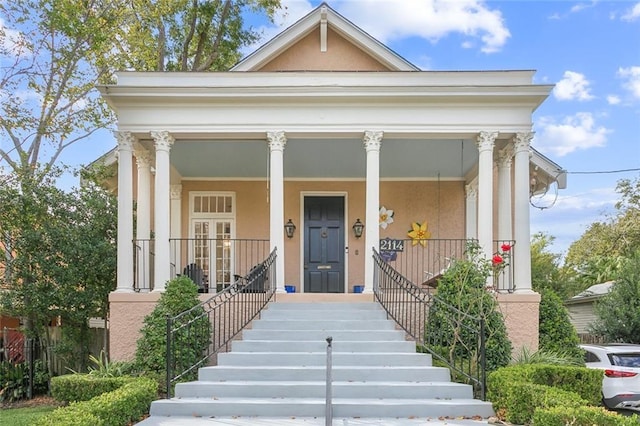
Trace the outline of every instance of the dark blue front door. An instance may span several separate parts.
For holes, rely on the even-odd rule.
[[[344,232],[344,197],[317,197],[305,197],[304,202],[304,291],[314,293],[344,293],[344,257],[345,253]]]

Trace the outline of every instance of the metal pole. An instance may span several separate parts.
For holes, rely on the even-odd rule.
[[[167,394],[167,398],[171,398],[172,394],[171,390],[172,374],[172,350],[171,352],[172,340],[171,332],[172,326],[172,319],[168,314],[166,317],[166,380]]]
[[[332,426],[332,419],[333,415],[332,410],[332,337],[326,337],[327,345],[327,351],[326,374],[326,399],[325,406],[326,404],[325,413],[325,426]]]

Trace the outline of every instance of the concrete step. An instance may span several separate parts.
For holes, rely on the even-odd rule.
[[[276,417],[316,417],[323,416],[325,412],[325,398],[174,398],[169,400],[161,400],[153,402],[150,412],[151,416],[253,416]],[[456,416],[469,417],[477,416],[485,418],[493,414],[491,403],[467,398],[453,399],[377,399],[359,398],[351,399],[335,398],[332,403],[333,415],[339,417],[432,417]]]
[[[232,342],[232,352],[319,352],[326,351],[327,344],[326,341],[300,341],[278,340],[241,340]],[[394,341],[334,341],[332,344],[334,352],[348,352],[371,353],[377,352],[396,353],[416,353],[416,347],[415,342],[411,341],[398,340]]]
[[[177,398],[189,397],[206,398],[240,397],[249,398],[298,398],[302,395],[306,398],[325,398],[326,383],[322,381],[282,381],[278,382],[260,381],[227,381],[223,382],[197,381],[199,382],[180,383],[176,385],[175,394]],[[451,382],[371,382],[339,382],[332,383],[332,394],[334,398],[390,398],[394,399],[437,398],[447,399],[462,398],[473,398],[472,386]]]
[[[332,337],[334,342],[341,341],[378,341],[382,340],[387,341],[405,341],[405,335],[403,331],[397,330],[372,330],[364,332],[359,330],[344,330],[328,332],[324,330],[259,330],[251,329],[243,331],[242,336],[244,340],[278,340],[301,341],[318,341],[323,342],[328,337]]]
[[[198,379],[204,381],[240,380],[247,381],[324,381],[326,377],[326,368],[322,366],[216,366],[199,368]],[[332,376],[334,381],[371,381],[375,382],[388,381],[429,382],[433,381],[444,382],[450,381],[450,373],[448,369],[441,367],[417,366],[392,366],[388,367],[372,366],[335,366],[332,370]]]
[[[266,310],[300,310],[304,311],[323,310],[367,310],[384,311],[378,303],[372,302],[345,303],[339,302],[314,302],[292,303],[277,303],[270,303]]]
[[[291,353],[283,352],[231,352],[218,354],[218,366],[241,366],[245,365],[260,366],[326,366],[327,358],[326,352]],[[338,366],[374,366],[378,367],[387,366],[431,366],[431,356],[426,354],[410,353],[358,353],[332,352],[332,363],[334,368]]]
[[[306,330],[343,331],[390,330],[394,330],[396,325],[388,320],[384,319],[356,320],[324,319],[325,320],[315,319],[306,320],[300,319],[292,319],[288,320],[274,319],[262,319],[252,322],[252,330]]]
[[[337,320],[387,320],[386,313],[380,309],[337,309],[308,310],[298,309],[299,310],[289,309],[266,309],[260,314],[261,319],[267,319],[274,320],[278,319],[289,320],[295,319],[318,320],[324,320],[328,319]]]

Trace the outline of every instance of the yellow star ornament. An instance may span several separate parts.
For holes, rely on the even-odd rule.
[[[427,241],[425,241],[431,237],[431,233],[427,229],[427,223],[426,221],[421,224],[415,221],[412,225],[412,230],[409,231],[407,235],[412,239],[412,245],[414,246],[419,243],[424,247],[426,247]]]

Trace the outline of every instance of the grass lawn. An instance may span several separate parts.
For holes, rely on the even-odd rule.
[[[3,408],[0,412],[0,424],[4,425],[21,426],[30,426],[34,424],[37,419],[53,411],[57,407],[53,406],[39,406],[37,407],[11,408]]]

